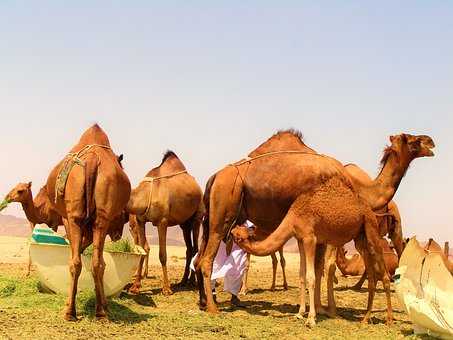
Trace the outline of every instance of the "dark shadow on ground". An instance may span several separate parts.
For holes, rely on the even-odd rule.
[[[151,296],[151,294],[147,294],[146,292],[141,292],[141,293],[137,295],[133,294],[129,294],[128,292],[122,292],[119,299],[132,300],[136,303],[142,306],[155,307],[157,307]]]
[[[254,294],[258,294],[266,292],[271,292],[271,290],[269,289],[257,288],[253,288],[255,289],[248,290],[247,295],[249,294],[253,295]],[[288,291],[282,288],[284,287],[276,287],[274,291],[275,292],[284,291]],[[292,286],[288,286],[288,290],[290,289],[297,288],[299,287]]]
[[[125,322],[134,324],[135,323],[139,323],[147,320],[156,316],[148,313],[140,314],[121,304],[112,300],[108,300],[108,308],[107,312],[109,321],[112,322]],[[83,312],[88,318],[93,319],[95,318],[95,298],[91,297],[86,301],[82,307]]]

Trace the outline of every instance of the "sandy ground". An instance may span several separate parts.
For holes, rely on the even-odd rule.
[[[27,262],[28,258],[28,239],[26,238],[20,237],[0,236],[0,263],[23,263]]]

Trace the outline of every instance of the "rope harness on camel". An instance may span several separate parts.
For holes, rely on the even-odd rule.
[[[143,178],[141,182],[147,182],[151,183],[151,189],[148,198],[147,206],[144,215],[146,216],[151,208],[152,200],[154,186],[154,182],[161,179],[173,177],[182,174],[187,173],[187,170],[183,170],[178,172],[166,175],[155,177],[148,176]]]
[[[56,179],[55,190],[55,204],[57,201],[57,199],[64,196],[66,184],[70,173],[75,164],[85,168],[85,163],[81,157],[86,156],[93,147],[98,147],[106,149],[111,149],[110,146],[103,145],[97,144],[90,144],[85,146],[79,151],[75,153],[70,153],[65,157],[63,165],[58,174]]]
[[[226,233],[223,239],[226,244],[230,243],[232,241],[231,232],[236,225],[244,203],[245,178],[247,174],[250,165],[252,161],[262,158],[275,155],[288,154],[308,154],[321,157],[326,157],[323,155],[304,151],[290,150],[284,150],[280,151],[275,151],[266,153],[252,157],[248,157],[235,163],[230,164],[228,165],[236,168],[237,172],[232,191],[233,194],[235,188],[238,176],[241,180],[243,185],[241,192],[240,200],[234,220],[228,228]],[[242,176],[238,167],[243,164],[247,164],[247,167],[245,171],[244,176]]]

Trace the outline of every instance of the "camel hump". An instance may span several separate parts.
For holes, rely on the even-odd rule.
[[[110,143],[107,135],[100,126],[96,123],[86,130],[82,135],[78,143],[70,152],[75,152],[80,151],[81,148],[90,144],[95,144],[110,147]]]

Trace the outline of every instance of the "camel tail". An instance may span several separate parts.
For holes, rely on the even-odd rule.
[[[85,194],[86,210],[86,214],[85,219],[83,224],[87,225],[92,222],[94,215],[95,210],[94,189],[96,181],[98,168],[98,160],[96,156],[89,155],[85,161]]]
[[[206,248],[209,237],[209,210],[210,194],[211,188],[214,182],[216,175],[217,174],[214,174],[208,179],[205,190],[203,198],[203,200],[205,211],[204,216],[202,222],[202,230],[203,228],[202,241],[199,250],[200,258],[204,252]]]

